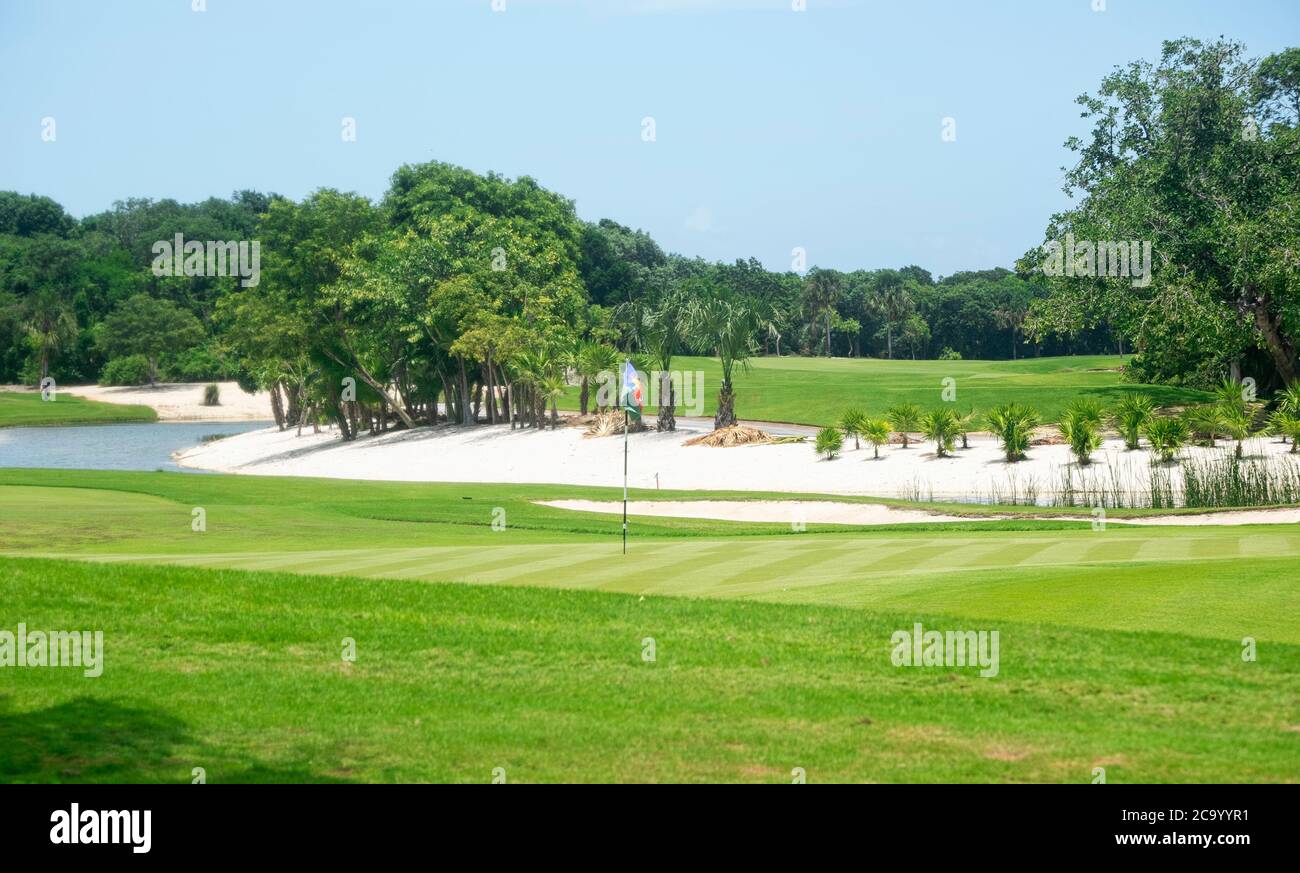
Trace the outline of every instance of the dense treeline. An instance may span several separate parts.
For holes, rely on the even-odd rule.
[[[1080,270],[1045,276],[1036,249],[1012,272],[1001,268],[936,278],[917,265],[877,270],[773,272],[752,259],[718,264],[664,252],[648,234],[610,221],[582,222],[570,201],[524,177],[514,180],[435,162],[400,167],[381,201],[323,188],[300,201],[249,191],[193,204],[133,199],[78,221],[47,197],[0,193],[0,381],[127,382],[237,378],[247,387],[271,390],[277,418],[285,425],[335,420],[344,433],[435,419],[504,421],[541,427],[570,380],[579,379],[586,409],[596,377],[632,354],[645,371],[670,370],[673,356],[690,351],[722,359],[718,425],[732,420],[730,373],[750,355],[999,358],[1097,352],[1136,352],[1132,373],[1147,380],[1212,385],[1226,375],[1257,375],[1265,387],[1295,381],[1297,303],[1300,51],[1291,50],[1258,63],[1243,61],[1239,45],[1171,42],[1158,66],[1135,64],[1105,79],[1100,97],[1080,99],[1097,124],[1091,142],[1071,141],[1081,158],[1066,180],[1082,198],[1079,208],[1052,218],[1047,239],[1151,240],[1155,254],[1150,284]],[[213,268],[213,243],[256,240],[261,262],[254,274]],[[673,427],[671,402],[659,426]]]
[[[102,381],[117,384],[238,378],[249,388],[268,389],[282,425],[334,419],[349,439],[362,427],[410,426],[439,412],[451,421],[513,421],[540,426],[575,372],[583,381],[585,407],[595,400],[593,381],[630,354],[645,371],[670,370],[673,355],[692,350],[723,357],[726,371],[752,354],[908,357],[1009,357],[1115,348],[1103,329],[1066,339],[1027,341],[1022,326],[1032,300],[1047,296],[1047,288],[1001,269],[935,279],[921,267],[844,273],[815,267],[804,275],[769,271],[754,259],[723,265],[666,253],[646,234],[607,220],[592,224],[577,220],[572,203],[525,178],[511,180],[438,163],[400,167],[382,202],[326,189],[299,201],[247,191],[194,204],[134,199],[77,222],[48,198],[0,192],[0,381]],[[243,282],[238,272],[171,271],[172,240],[191,242],[257,240],[262,257],[256,283]],[[164,275],[156,268],[162,243],[168,245]],[[659,425],[675,426],[671,408]],[[718,423],[730,421],[729,404]]]

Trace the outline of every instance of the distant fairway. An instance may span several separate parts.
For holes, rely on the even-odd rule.
[[[1042,412],[1045,421],[1056,421],[1061,411],[1078,397],[1093,397],[1108,406],[1125,391],[1134,390],[1148,395],[1159,407],[1207,400],[1208,395],[1195,390],[1123,383],[1119,370],[1129,359],[1121,356],[1074,356],[1000,361],[956,361],[786,357],[758,357],[751,360],[749,370],[736,375],[737,411],[741,418],[823,425],[834,424],[843,410],[855,404],[878,414],[899,401],[912,401],[927,409],[941,404],[945,378],[955,380],[958,409],[986,410],[1004,402],[1024,402]],[[684,356],[674,359],[674,371],[704,371],[704,415],[714,415],[720,372],[716,359]],[[577,389],[570,389],[565,408],[577,409]]]
[[[1092,529],[1088,522],[1011,521],[850,529],[637,518],[628,555],[619,554],[618,518],[536,506],[535,498],[610,497],[609,489],[546,486],[440,485],[149,473],[0,470],[0,628],[99,628],[105,632],[105,676],[89,681],[73,670],[6,670],[0,692],[0,781],[188,781],[191,766],[205,766],[209,781],[488,781],[500,766],[511,781],[709,780],[781,782],[800,766],[812,781],[1090,781],[1093,766],[1106,766],[1109,781],[1299,781],[1300,773],[1300,626],[1293,619],[1300,607],[1300,526]],[[982,680],[977,667],[899,668],[889,660],[891,634],[918,621],[928,629],[999,631],[1000,673]],[[1244,637],[1257,641],[1258,661],[1241,660]],[[190,530],[195,507],[204,509],[207,532]],[[355,663],[340,657],[345,637],[358,645]],[[491,529],[495,510],[505,511],[505,530]]]
[[[103,403],[57,392],[54,400],[46,401],[37,393],[0,392],[0,427],[151,422],[158,420],[154,410],[146,406]]]

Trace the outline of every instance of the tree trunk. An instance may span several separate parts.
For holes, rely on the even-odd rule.
[[[724,381],[718,395],[718,408],[715,418],[715,430],[736,425],[736,418],[734,408],[735,397],[730,382]]]
[[[660,374],[659,398],[659,407],[657,423],[657,430],[661,432],[668,431],[675,431],[675,388],[672,381],[670,372],[665,371]],[[663,402],[666,396],[667,402]]]
[[[589,403],[589,380],[587,376],[583,376],[581,381],[580,400],[580,414],[584,416],[588,413]]]
[[[1282,334],[1279,320],[1271,313],[1271,301],[1267,292],[1249,295],[1253,298],[1251,306],[1256,325],[1265,340],[1267,350],[1284,384],[1290,384],[1297,379],[1297,358],[1295,349],[1287,337]]]
[[[285,420],[285,413],[282,400],[280,393],[280,382],[273,382],[270,387],[270,396],[273,414],[278,427],[280,431],[284,431],[286,427]]]
[[[458,357],[459,375],[459,402],[461,409],[461,423],[464,425],[469,425],[473,423],[469,401],[469,389],[465,365],[463,357]]]

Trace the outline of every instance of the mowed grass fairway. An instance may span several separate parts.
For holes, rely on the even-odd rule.
[[[53,401],[44,401],[39,393],[0,392],[0,427],[151,422],[158,420],[155,411],[148,406],[103,403],[57,392]]]
[[[107,649],[105,675],[92,681],[73,669],[0,670],[0,780],[188,780],[192,766],[205,766],[210,780],[488,780],[497,766],[512,780],[789,780],[792,767],[804,767],[811,781],[1090,781],[1093,766],[1106,766],[1109,781],[1300,781],[1300,581],[1300,531],[1293,527],[1147,528],[1025,521],[853,529],[813,525],[802,535],[782,526],[636,518],[628,558],[619,554],[619,518],[536,506],[535,498],[611,497],[609,490],[548,486],[430,485],[173,474],[0,470],[0,628],[102,628]],[[890,663],[890,636],[918,621],[936,630],[999,630],[1000,675],[980,679],[977,667],[899,668]],[[1257,639],[1258,661],[1243,662],[1241,640]],[[190,530],[194,507],[206,510],[207,532]],[[357,640],[357,661],[340,657],[345,636]],[[642,661],[644,639],[654,638],[657,660]],[[490,528],[497,507],[505,510],[506,530]]]
[[[845,358],[753,357],[748,370],[735,372],[738,415],[744,419],[780,421],[828,426],[835,424],[843,410],[858,405],[877,415],[896,403],[911,400],[925,409],[941,406],[945,378],[955,380],[958,409],[986,411],[1000,404],[1015,401],[1025,403],[1039,411],[1047,422],[1057,421],[1063,409],[1079,397],[1091,397],[1110,407],[1126,390],[1147,394],[1157,406],[1183,405],[1211,399],[1203,392],[1160,385],[1139,385],[1122,382],[1121,369],[1129,359],[1125,356],[1072,356],[1000,361],[955,361]],[[717,359],[682,356],[674,359],[673,370],[704,373],[704,415],[714,415],[721,372]],[[578,409],[578,389],[571,387],[565,400],[566,409]],[[690,400],[679,392],[678,404]]]

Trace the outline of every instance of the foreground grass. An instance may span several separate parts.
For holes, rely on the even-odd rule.
[[[1017,361],[924,361],[837,358],[763,357],[751,359],[749,371],[736,374],[737,413],[743,418],[830,426],[836,424],[842,411],[851,406],[861,406],[878,415],[897,402],[912,401],[927,409],[941,405],[945,379],[954,379],[957,408],[985,411],[1002,403],[1018,401],[1039,410],[1045,422],[1056,422],[1064,408],[1080,397],[1090,397],[1109,407],[1127,390],[1148,395],[1157,406],[1181,405],[1210,399],[1204,392],[1158,385],[1138,385],[1121,382],[1121,371],[1128,357],[1095,355],[1021,359]],[[716,397],[721,371],[716,359],[684,356],[674,359],[673,370],[704,373],[704,414],[711,416],[716,412]],[[570,389],[564,408],[578,409],[578,389]]]
[[[113,404],[90,400],[59,392],[54,401],[42,401],[40,393],[0,392],[0,428],[6,427],[151,422],[158,420],[155,411],[149,406]]]
[[[193,767],[205,767],[208,781],[489,781],[499,766],[510,782],[711,780],[785,782],[799,766],[811,781],[1091,781],[1093,767],[1105,766],[1108,781],[1300,781],[1299,646],[1262,644],[1257,663],[1242,663],[1237,642],[1167,634],[1083,631],[1045,624],[972,624],[909,610],[890,612],[576,592],[0,558],[0,628],[102,628],[106,652],[104,675],[88,680],[76,669],[5,669],[0,690],[0,781],[190,781]],[[890,663],[890,634],[916,620],[934,628],[981,627],[1001,632],[1000,674],[984,680],[975,668],[898,668]],[[341,659],[344,637],[356,640],[356,662]],[[656,660],[642,660],[646,637],[655,640]]]
[[[1004,521],[855,528],[817,524],[796,535],[788,525],[727,523],[665,518],[634,518],[629,553],[621,555],[619,517],[539,507],[533,500],[566,497],[610,499],[612,490],[580,487],[398,483],[122,472],[0,470],[0,552],[33,556],[396,579],[560,588],[942,612],[984,619],[1045,622],[1112,630],[1155,630],[1239,640],[1244,637],[1300,644],[1300,587],[1292,570],[1300,554],[1300,526],[1093,528],[1089,522]],[[207,531],[192,531],[193,509],[203,508]],[[506,527],[492,529],[498,511]]]

